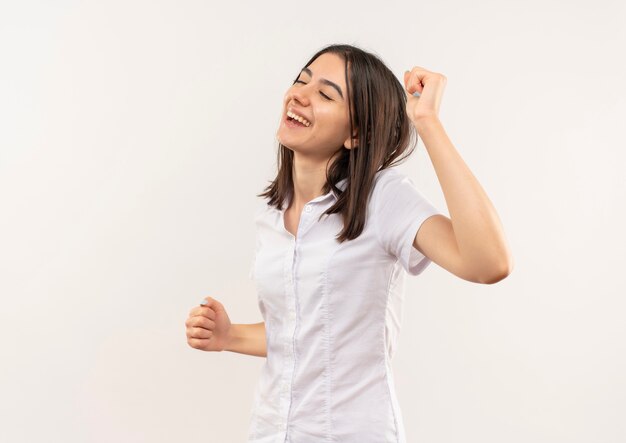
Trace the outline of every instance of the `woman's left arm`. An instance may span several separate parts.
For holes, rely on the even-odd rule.
[[[436,263],[449,263],[457,268],[455,273],[469,276],[468,280],[484,283],[494,283],[508,276],[513,268],[513,258],[505,236],[504,230],[494,207],[487,195],[448,137],[438,116],[439,105],[446,82],[445,76],[415,66],[412,71],[405,73],[405,85],[407,89],[407,112],[426,148],[443,191],[450,217],[432,217],[426,220],[416,235],[415,242],[416,248],[426,255],[431,254],[438,256]],[[442,248],[447,246],[448,260],[444,257]],[[420,93],[419,98],[411,95],[416,92]]]

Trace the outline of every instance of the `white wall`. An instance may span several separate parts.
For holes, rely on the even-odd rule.
[[[254,248],[253,214],[259,193],[275,172],[276,131],[283,93],[309,56],[327,43],[351,43],[380,55],[398,76],[416,64],[448,76],[440,116],[450,138],[488,194],[499,213],[514,253],[515,269],[508,278],[491,287],[463,281],[434,264],[418,278],[408,279],[404,323],[394,369],[409,442],[552,443],[614,443],[626,441],[626,335],[624,283],[625,245],[624,123],[626,115],[624,1],[385,2],[373,7],[357,1],[219,3],[126,1],[1,2],[0,9],[0,298],[0,442],[244,442],[253,390],[263,359],[239,354],[201,352],[187,346],[184,324],[188,311],[208,294],[224,303],[234,323],[261,322],[253,283],[246,277]],[[433,202],[445,210],[445,199],[421,140],[418,152],[402,167]]]

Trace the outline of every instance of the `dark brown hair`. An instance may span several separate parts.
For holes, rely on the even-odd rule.
[[[331,158],[335,159],[327,171],[327,181],[323,188],[324,195],[332,190],[338,195],[337,201],[320,216],[341,213],[344,228],[336,238],[339,242],[355,239],[362,233],[365,223],[367,205],[377,172],[398,164],[405,160],[415,149],[416,132],[406,113],[406,93],[403,86],[391,71],[378,56],[351,45],[343,44],[331,44],[321,49],[305,64],[307,68],[319,55],[329,52],[340,56],[345,62],[345,78],[350,119],[350,134],[355,134],[354,125],[358,128],[358,142],[356,146],[350,138],[352,150],[340,145]],[[269,198],[268,204],[281,210],[284,203],[293,198],[293,151],[279,142],[277,160],[278,172],[276,177],[258,197]],[[337,188],[336,183],[347,178],[344,192]],[[367,134],[364,141],[361,134]]]

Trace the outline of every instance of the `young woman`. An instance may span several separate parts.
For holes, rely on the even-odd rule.
[[[248,325],[231,323],[222,303],[210,297],[192,310],[186,323],[189,346],[206,351],[229,351],[267,357],[255,392],[248,442],[406,442],[402,414],[397,401],[390,362],[394,352],[401,323],[405,272],[416,277],[433,261],[459,278],[488,285],[504,278],[512,271],[513,261],[500,221],[489,199],[448,138],[438,117],[446,77],[416,66],[404,73],[404,87],[377,56],[350,45],[331,45],[314,54],[283,97],[283,113],[277,133],[279,143],[277,176],[260,196],[268,199],[256,214],[257,244],[251,275],[257,284],[258,304],[265,322]],[[394,167],[414,150],[415,130],[424,143],[437,174],[450,214],[450,219],[421,194],[412,180]]]

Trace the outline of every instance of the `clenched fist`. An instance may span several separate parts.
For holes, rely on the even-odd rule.
[[[195,307],[190,311],[189,316],[185,323],[186,327],[187,343],[193,348],[208,351],[216,351],[220,352],[226,349],[230,336],[231,322],[222,304],[218,301],[210,297],[206,297],[202,305]]]

